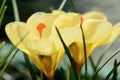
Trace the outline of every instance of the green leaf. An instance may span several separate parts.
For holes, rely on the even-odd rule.
[[[0,72],[0,77],[1,77],[8,65],[13,59],[17,52],[18,52],[18,48],[12,57],[11,57],[9,61],[5,64]]]
[[[73,11],[77,13],[77,11],[73,2],[73,0],[69,0],[73,9]]]
[[[62,43],[66,53],[71,63],[73,70],[73,74],[74,72],[75,76],[74,80],[79,80],[76,69],[74,61],[69,50],[69,49],[65,44],[62,38],[62,36],[61,36],[59,31],[57,27],[55,27],[59,37]]]
[[[117,66],[116,68],[117,64],[117,60],[115,60],[114,64],[115,70],[114,71],[112,80],[117,80]]]
[[[58,9],[58,10],[62,10],[67,0],[63,0],[61,4]]]
[[[23,53],[24,55],[25,61],[26,63],[30,73],[33,80],[37,80],[36,74],[35,73],[32,67],[32,64],[31,64],[29,59],[27,55],[28,54]]]
[[[1,15],[0,20],[0,30],[1,28],[1,27],[4,16],[7,6],[5,6]]]
[[[7,0],[3,0],[2,4],[0,8],[0,17],[3,11]]]
[[[94,73],[91,79],[91,80],[95,80],[94,79],[98,73],[109,61],[116,55],[120,52],[120,49],[118,49],[106,62]]]
[[[89,58],[91,66],[93,70],[94,73],[96,70],[96,66],[92,58],[92,56],[89,57]]]
[[[82,33],[83,44],[84,48],[84,52],[85,64],[85,77],[89,77],[86,75],[88,74],[87,65],[87,56],[86,45],[84,32],[82,26],[82,24],[80,24],[80,28]]]
[[[0,45],[0,51],[1,51],[5,44],[5,41],[3,41]]]
[[[120,64],[120,62],[116,64],[117,65],[113,67],[113,68],[109,73],[104,80],[108,80],[109,78],[112,74],[113,73],[117,70],[115,69],[118,68]]]
[[[6,55],[1,58],[0,63],[0,67],[3,67],[6,62],[8,58],[16,47],[13,45],[6,54]]]

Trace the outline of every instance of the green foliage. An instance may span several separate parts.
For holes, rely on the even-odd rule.
[[[5,6],[6,2],[6,0],[3,0],[2,4],[0,8],[0,30],[1,28],[1,27],[4,16],[7,6]]]

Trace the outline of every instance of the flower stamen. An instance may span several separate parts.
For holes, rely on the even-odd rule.
[[[42,38],[42,33],[43,29],[47,26],[43,23],[40,23],[37,27],[38,33],[39,31],[40,38]]]

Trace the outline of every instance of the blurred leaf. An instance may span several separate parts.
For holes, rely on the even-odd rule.
[[[65,72],[63,68],[61,66],[60,70],[62,75],[62,80],[66,80]]]
[[[120,49],[118,49],[106,62],[95,72],[91,78],[91,80],[95,80],[94,79],[98,73],[109,61],[116,55],[120,52]]]
[[[27,55],[28,54],[23,53],[25,60],[26,63],[30,73],[33,80],[37,80],[36,74],[35,73],[33,69],[29,59]]]
[[[59,37],[62,43],[66,53],[71,63],[73,69],[73,73],[76,75],[74,76],[75,78],[73,79],[78,80],[79,80],[78,77],[75,65],[74,60],[73,60],[70,52],[69,49],[65,44],[62,38],[62,36],[61,36],[59,31],[57,27],[55,27]]]
[[[18,51],[18,48],[12,57],[11,57],[9,61],[5,64],[0,72],[0,77],[1,77],[9,63],[11,62]]]
[[[116,68],[117,64],[117,60],[115,60],[114,63],[115,70],[114,71],[112,80],[117,80],[117,66]]]
[[[1,27],[4,16],[7,6],[5,6],[2,13],[0,17],[0,30],[1,28]]]
[[[2,77],[0,77],[0,80],[6,80]]]
[[[7,0],[3,0],[2,4],[0,8],[0,17],[3,11]]]
[[[0,51],[1,51],[5,44],[5,41],[3,41],[0,45]]]
[[[91,66],[93,70],[94,73],[96,70],[96,66],[92,58],[92,56],[89,57],[89,58]]]
[[[77,13],[76,7],[75,6],[73,2],[73,0],[69,0],[73,9],[73,11]]]
[[[1,28],[1,27],[4,16],[7,6],[5,6],[6,2],[6,0],[3,0],[2,4],[0,8],[0,30]]]
[[[73,66],[69,66],[69,80],[74,80],[75,78],[75,74],[73,74],[74,72],[73,68],[71,67]]]
[[[1,58],[0,61],[0,68],[3,67],[6,62],[8,58],[16,47],[13,45],[6,54],[6,55]]]
[[[116,73],[116,69],[119,67],[120,63],[119,61],[119,63],[115,63],[113,68],[108,74],[104,80],[108,80],[112,74],[113,73],[115,72]],[[116,76],[118,75],[114,75]],[[113,80],[115,80],[114,78]],[[116,64],[116,65],[115,66],[115,64]]]
[[[67,0],[63,0],[61,4],[58,9],[58,10],[62,10]]]

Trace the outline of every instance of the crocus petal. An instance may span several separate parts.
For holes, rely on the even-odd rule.
[[[17,45],[19,43],[19,45],[17,47],[23,51],[27,53],[29,53],[29,50],[26,48],[26,46],[24,45],[23,41],[20,40],[27,34],[28,31],[26,30],[26,28],[25,28],[25,23],[24,22],[12,22],[6,25],[5,29],[6,33],[11,42],[15,45]],[[22,36],[19,35],[24,34]],[[20,42],[20,43],[19,43]]]
[[[65,12],[63,11],[56,10],[52,11],[52,14],[57,17],[63,14],[65,14]]]
[[[94,20],[93,19],[86,21],[83,25],[83,29],[84,31],[86,42],[91,43],[99,42],[98,43],[101,41],[105,40],[109,37],[112,30],[112,26],[111,23],[107,22],[108,21],[98,20]]]
[[[112,31],[109,38],[108,37],[108,41],[107,39],[104,43],[102,43],[98,45],[103,45],[111,42],[115,40],[120,34],[120,23],[116,24],[114,27],[113,25]]]
[[[39,37],[39,35],[38,31],[35,30],[37,30],[36,27],[41,23],[45,24],[46,26],[46,27],[43,32],[42,35],[43,38],[45,38],[49,36],[51,32],[51,27],[54,21],[57,17],[58,16],[61,14],[58,15],[56,12],[56,15],[54,11],[54,14],[41,12],[37,12],[33,14],[27,21],[26,26],[28,29],[29,30],[34,34]]]
[[[48,56],[42,55],[44,56],[40,55],[35,55],[31,53],[29,54],[31,54],[30,57],[35,64],[38,68],[39,69],[43,72],[44,72],[44,74],[48,77],[54,76],[55,71],[61,60],[64,54],[64,49],[62,49],[64,48],[60,49],[54,54],[52,54]]]
[[[81,15],[74,13],[67,13],[65,14],[60,15],[55,21],[54,20],[53,26],[57,26],[59,29],[62,28],[68,27],[72,27],[76,26],[79,22],[79,16]]]
[[[92,19],[99,20],[107,20],[106,15],[104,13],[95,11],[91,11],[93,12],[88,12],[82,15],[85,21],[86,20]]]
[[[85,60],[84,55],[84,48],[83,43],[79,42],[74,42],[76,43],[72,43],[69,47],[69,48],[71,52],[71,54],[76,64],[80,66],[78,67],[82,67],[82,66]],[[86,54],[87,58],[91,55],[92,51],[96,48],[97,44],[94,44],[86,43],[86,48],[87,56]]]
[[[59,30],[62,37],[66,45],[68,46],[74,42],[78,33],[78,31],[79,31],[77,27],[66,27],[68,28],[64,28]],[[52,35],[50,36],[50,40],[51,39],[55,42],[56,46],[58,49],[62,47],[63,47],[58,35],[56,31],[54,31]]]
[[[52,40],[48,39],[44,39],[34,38],[30,39],[32,38],[27,38],[24,42],[26,46],[29,50],[30,52],[38,55],[50,55],[56,52],[56,49]]]

